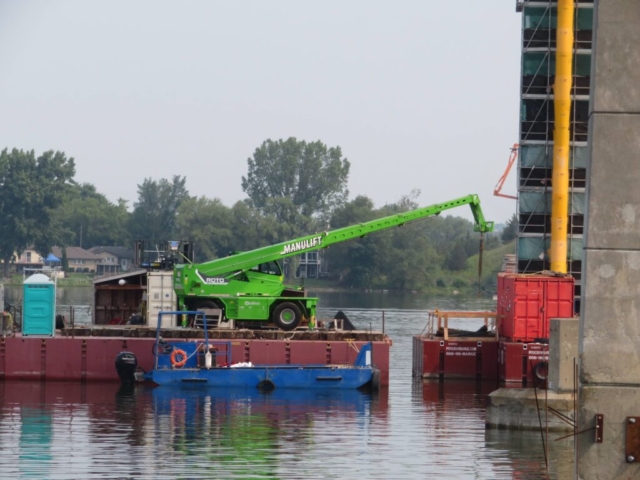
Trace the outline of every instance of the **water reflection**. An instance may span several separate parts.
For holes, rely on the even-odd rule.
[[[364,294],[352,296],[320,294],[327,316],[342,308],[356,324],[366,327],[386,310],[386,328],[394,343],[391,349],[391,386],[377,395],[355,392],[313,392],[277,390],[268,395],[252,391],[198,390],[162,388],[123,389],[117,384],[98,384],[19,382],[0,382],[0,478],[229,478],[375,478],[476,478],[480,479],[545,478],[543,453],[538,432],[485,431],[486,396],[496,387],[493,383],[472,381],[416,382],[411,379],[411,336],[425,328],[427,309],[483,309],[492,307],[487,299],[438,299],[418,295]],[[571,478],[572,441],[551,442],[551,478]]]
[[[52,441],[52,418],[50,412],[28,407],[20,409],[20,429],[19,452],[19,469],[21,478],[40,478],[42,470],[47,470],[48,464],[52,459],[50,448]]]
[[[325,455],[340,455],[352,451],[355,455],[363,444],[353,440],[369,438],[371,422],[384,423],[387,419],[388,393],[372,394],[358,391],[316,392],[278,390],[265,394],[250,390],[148,388],[143,386],[128,388],[113,384],[0,382],[0,446],[4,454],[0,457],[0,477],[67,478],[102,478],[106,476],[156,478],[163,475],[169,478],[211,478],[213,468],[218,478],[296,477],[315,463],[321,463]],[[313,479],[315,471],[311,468],[304,476]],[[16,443],[14,432],[20,432]]]
[[[540,431],[513,431],[492,429],[486,431],[485,439],[487,447],[494,451],[498,455],[509,459],[508,467],[512,472],[512,479],[518,479],[545,478],[545,470],[543,446]],[[553,440],[564,435],[560,433],[550,433],[548,439],[544,439],[549,443],[549,477],[557,479],[572,479],[574,464],[574,446],[572,438],[557,441]]]
[[[357,391],[313,392],[301,390],[278,390],[268,393],[261,393],[255,390],[189,389],[177,389],[158,387],[152,392],[155,417],[155,431],[163,436],[164,444],[161,448],[168,448],[179,454],[197,456],[216,465],[216,470],[230,475],[243,477],[247,475],[277,477],[276,471],[287,470],[300,461],[295,458],[313,454],[314,448],[326,441],[324,432],[326,428],[348,427],[351,435],[365,436],[370,416],[384,411],[384,401],[374,400],[370,394]],[[334,435],[332,441],[336,446],[343,443],[343,448],[350,449],[350,445]]]
[[[417,380],[412,383],[412,397],[414,402],[423,408],[423,418],[427,428],[433,432],[433,442],[442,445],[456,445],[453,455],[458,455],[462,452],[469,454],[475,450],[484,450],[481,455],[473,454],[474,461],[480,470],[472,475],[484,478],[484,468],[488,468],[495,478],[529,479],[546,478],[544,455],[540,431],[484,430],[486,397],[499,386],[494,382],[477,382],[472,380],[426,381]],[[563,434],[552,434],[549,438],[549,473],[551,478],[572,478],[573,468],[573,441],[569,439],[558,442],[553,440]],[[442,460],[442,450],[435,449],[434,456]],[[461,479],[465,477],[464,472],[458,472]],[[455,470],[450,470],[451,474],[455,475]]]

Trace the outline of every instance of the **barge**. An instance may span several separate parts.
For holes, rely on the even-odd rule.
[[[0,338],[0,380],[72,381],[87,382],[120,381],[113,363],[118,354],[125,351],[135,353],[139,367],[149,372],[154,366],[154,347],[156,339],[156,330],[145,326],[103,326],[80,326],[66,328],[49,337],[24,336],[18,333]],[[380,385],[384,387],[389,385],[389,355],[392,342],[387,336],[379,332],[358,331],[298,330],[287,332],[276,330],[220,330],[208,330],[209,339],[228,341],[234,359],[256,365],[276,364],[285,365],[298,364],[353,365],[361,348],[369,342],[373,345],[372,363],[380,372]],[[160,329],[162,339],[196,340],[205,338],[203,329],[171,327]]]
[[[514,386],[530,384],[546,380],[548,367],[550,322],[555,318],[572,318],[574,314],[574,278],[553,272],[546,274],[525,275],[510,273],[499,273],[496,311],[431,311],[423,333],[413,337],[413,375],[422,378],[463,378],[483,380],[498,380]],[[477,331],[453,330],[449,328],[449,320],[464,321],[467,328],[471,319],[484,319],[484,325]]]
[[[115,359],[121,352],[132,352],[142,370],[151,371],[154,367],[154,345],[156,341],[157,318],[160,311],[172,310],[176,302],[169,271],[151,271],[140,269],[122,274],[94,280],[93,324],[80,325],[73,322],[73,309],[69,313],[69,318],[54,322],[53,315],[55,308],[54,300],[48,299],[47,320],[23,317],[22,332],[0,335],[0,380],[70,381],[89,382],[120,381],[114,365]],[[389,385],[389,355],[392,342],[384,333],[373,331],[346,330],[344,322],[330,320],[336,328],[311,328],[302,326],[290,331],[270,328],[224,328],[224,322],[215,324],[207,332],[210,340],[229,343],[230,354],[235,361],[261,365],[353,365],[361,348],[372,342],[372,365],[380,371],[380,385],[384,387]],[[159,336],[168,341],[197,342],[205,337],[203,326],[183,326],[176,316],[159,330]],[[53,292],[55,286],[45,277],[33,290],[37,292]],[[23,334],[25,321],[32,334]],[[25,296],[25,302],[32,302],[31,297]],[[43,310],[40,303],[36,311]],[[40,297],[32,300],[41,302]]]

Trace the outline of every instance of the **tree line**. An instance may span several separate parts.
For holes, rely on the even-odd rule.
[[[247,161],[247,174],[241,178],[241,187],[248,197],[228,207],[218,198],[191,196],[186,186],[186,177],[177,175],[170,179],[145,178],[138,186],[137,199],[131,206],[122,198],[113,203],[92,184],[75,182],[75,161],[63,152],[48,151],[36,156],[36,152],[14,149],[0,152],[0,254],[5,266],[4,275],[13,256],[32,246],[45,257],[53,246],[130,246],[137,238],[151,241],[186,240],[194,242],[198,262],[289,240],[305,234],[334,229],[417,208],[418,191],[413,191],[392,204],[376,208],[369,197],[359,195],[349,201],[348,181],[350,165],[339,147],[328,147],[320,141],[308,142],[290,138],[285,140],[265,140]],[[324,260],[329,262],[331,274],[341,285],[363,288],[421,289],[432,286],[451,273],[465,269],[468,258],[478,251],[478,238],[471,222],[461,218],[437,216],[425,219],[398,229],[380,232],[357,241],[335,245],[325,251]],[[495,248],[501,244],[499,236],[489,235],[485,249]]]

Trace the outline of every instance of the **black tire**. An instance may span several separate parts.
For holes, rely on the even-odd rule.
[[[257,385],[257,389],[263,392],[269,392],[273,391],[276,387],[275,383],[269,379],[262,379]]]
[[[534,366],[533,373],[536,379],[540,381],[544,381],[547,380],[548,374],[548,363],[546,362],[539,362]]]
[[[371,386],[371,390],[376,392],[380,390],[381,375],[381,371],[377,369],[373,369],[372,376]]]
[[[272,320],[277,326],[283,330],[288,331],[295,329],[299,324],[302,319],[302,313],[300,309],[296,304],[289,302],[284,302],[276,306],[273,313]]]

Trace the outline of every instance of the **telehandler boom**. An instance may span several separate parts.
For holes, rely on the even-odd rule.
[[[244,252],[198,264],[181,264],[174,267],[174,287],[178,300],[178,310],[220,309],[224,318],[242,321],[272,322],[282,330],[291,330],[297,327],[303,318],[314,323],[318,299],[306,297],[304,287],[285,285],[279,260],[304,253],[319,250],[338,243],[366,236],[371,233],[396,227],[464,205],[470,205],[475,221],[474,230],[482,234],[493,231],[493,222],[485,220],[478,196],[473,194],[464,197],[363,223],[334,230],[307,235],[293,240]]]

